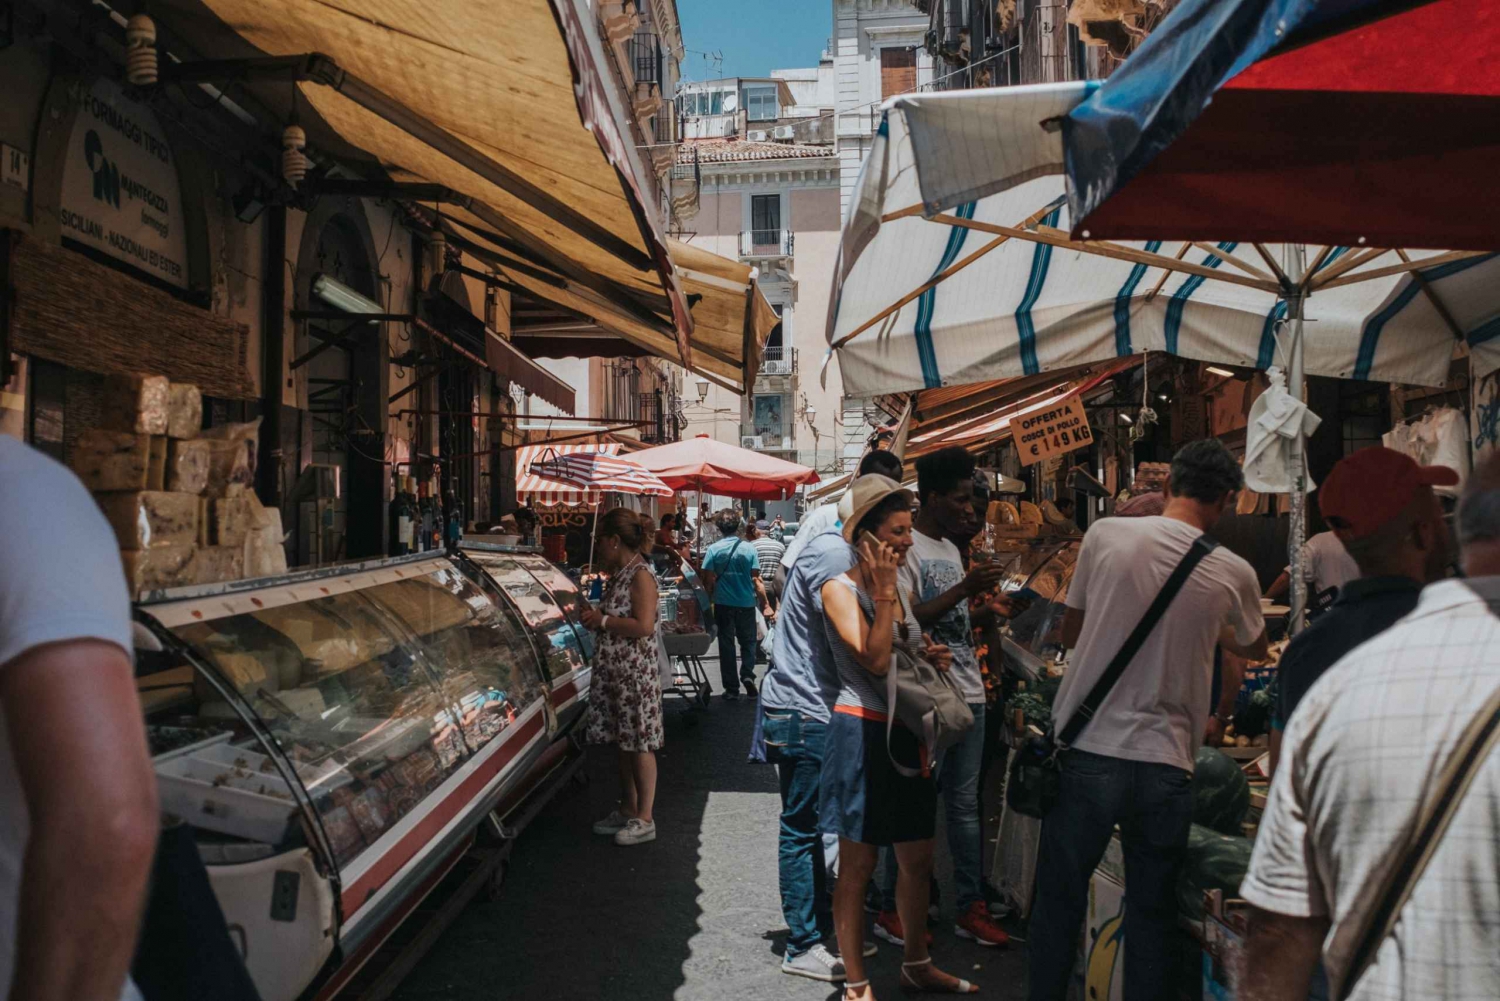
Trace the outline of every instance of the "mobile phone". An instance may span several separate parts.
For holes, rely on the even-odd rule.
[[[866,530],[861,532],[857,541],[861,543],[867,542],[878,552],[883,544],[872,532]]]

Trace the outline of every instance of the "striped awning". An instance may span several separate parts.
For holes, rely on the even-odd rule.
[[[597,490],[591,491],[561,483],[532,473],[531,468],[534,462],[544,457],[564,456],[579,453],[592,453],[612,456],[620,454],[620,445],[614,443],[602,444],[540,444],[523,446],[517,451],[516,472],[517,482],[516,491],[519,502],[536,506],[592,506],[601,496]]]
[[[531,464],[530,475],[582,490],[595,497],[610,492],[639,496],[671,497],[674,491],[654,474],[630,459],[596,452],[577,452],[561,454],[544,450]]]
[[[844,232],[827,334],[839,358],[845,394],[862,396],[959,385],[1023,376],[1152,350],[1213,363],[1262,368],[1284,363],[1278,339],[1287,311],[1282,274],[1292,253],[1301,253],[1311,273],[1306,301],[1306,373],[1341,378],[1443,386],[1458,344],[1467,341],[1480,374],[1500,367],[1500,255],[1360,247],[1317,247],[1164,241],[1108,243],[1072,241],[1058,139],[1042,123],[1086,97],[1090,87],[1079,83],[1066,88],[1014,88],[897,98],[886,105],[874,145],[860,176]]]

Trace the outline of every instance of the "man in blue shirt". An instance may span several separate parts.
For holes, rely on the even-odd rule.
[[[702,575],[714,608],[724,700],[737,700],[740,684],[752,698],[756,693],[754,676],[757,642],[757,626],[755,612],[757,605],[764,609],[768,620],[774,618],[760,575],[760,563],[755,547],[740,537],[740,515],[728,509],[719,516],[717,526],[722,538],[707,549],[702,564]],[[736,644],[739,649],[739,669],[736,675]]]

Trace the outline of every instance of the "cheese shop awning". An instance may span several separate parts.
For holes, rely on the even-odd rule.
[[[510,0],[503,4],[476,4],[459,0],[330,0],[163,0],[152,7],[153,15],[207,63],[163,64],[163,79],[235,80],[284,122],[295,118],[307,133],[309,147],[369,179],[424,183],[447,189],[440,211],[491,236],[503,257],[544,287],[566,307],[630,317],[633,343],[692,368],[692,314],[674,271],[660,221],[647,196],[648,166],[624,127],[629,99],[608,68],[594,13],[586,0]]]

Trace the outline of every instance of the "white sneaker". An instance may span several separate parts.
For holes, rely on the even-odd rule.
[[[626,817],[621,811],[615,809],[606,817],[594,824],[592,829],[595,834],[604,835],[614,835],[626,827],[630,818]]]
[[[800,976],[821,982],[836,982],[845,980],[845,969],[841,960],[832,954],[824,944],[820,943],[795,958],[788,956],[784,958],[781,967],[783,973]]]
[[[647,822],[637,818],[630,818],[625,827],[615,833],[614,840],[617,845],[628,846],[654,841],[656,837],[656,825],[652,822]]]

